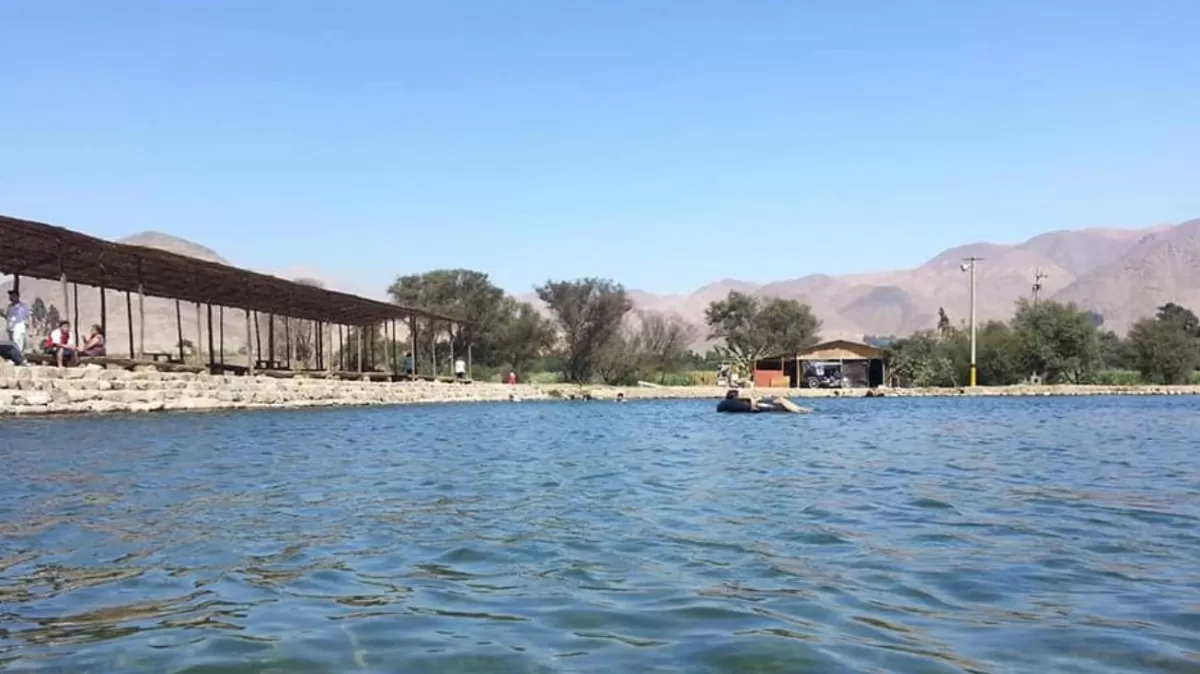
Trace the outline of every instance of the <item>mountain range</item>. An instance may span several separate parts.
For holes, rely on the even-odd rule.
[[[965,257],[977,256],[976,313],[979,321],[1009,318],[1019,297],[1030,297],[1037,272],[1043,273],[1041,298],[1073,302],[1104,317],[1104,327],[1122,334],[1139,318],[1153,314],[1156,307],[1169,301],[1200,309],[1200,218],[1177,224],[1135,229],[1092,229],[1052,231],[1013,245],[979,242],[944,250],[916,268],[845,275],[811,274],[763,284],[731,279],[712,282],[687,295],[660,295],[640,290],[629,290],[635,309],[675,314],[701,327],[706,306],[735,290],[760,296],[797,299],[810,305],[822,324],[821,337],[861,340],[866,336],[902,335],[935,326],[940,307],[956,322],[964,322],[969,314],[969,282],[960,265]],[[177,341],[174,301],[146,298],[146,338],[148,350],[171,349]],[[227,264],[215,250],[167,234],[146,232],[120,240]],[[124,295],[111,290],[107,295],[109,342],[118,350],[127,344]],[[38,296],[48,304],[62,305],[59,282],[22,279],[23,295],[29,304]],[[80,287],[79,316],[84,326],[99,320],[99,291]],[[226,316],[226,343],[229,350],[241,345],[245,322],[235,314]],[[195,307],[184,305],[182,313],[184,338],[194,340],[197,328]],[[517,297],[545,310],[535,294],[527,293]],[[318,278],[334,289],[338,284],[306,270],[305,276]]]
[[[972,243],[945,250],[916,268],[836,276],[813,274],[762,284],[733,279],[715,281],[687,295],[659,295],[638,290],[629,291],[636,309],[674,313],[693,324],[702,325],[706,306],[734,290],[759,296],[795,299],[807,303],[822,322],[821,337],[862,340],[865,336],[903,335],[935,327],[940,307],[956,322],[965,322],[969,315],[969,277],[961,268],[965,257],[981,257],[976,266],[976,309],[978,321],[1010,318],[1018,298],[1031,297],[1037,273],[1042,273],[1040,298],[1073,302],[1104,317],[1104,327],[1122,334],[1139,318],[1153,314],[1156,307],[1169,301],[1200,308],[1200,218],[1175,225],[1160,225],[1138,229],[1101,228],[1051,231],[1017,244]],[[534,294],[520,296],[545,310]]]

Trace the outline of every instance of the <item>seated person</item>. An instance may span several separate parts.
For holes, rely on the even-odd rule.
[[[93,325],[89,336],[80,349],[80,355],[90,357],[101,357],[106,355],[105,335],[102,326],[98,325]]]
[[[43,343],[44,354],[55,355],[58,367],[63,367],[75,358],[75,350],[70,345],[71,338],[70,331],[71,327],[69,321],[62,321],[56,329],[52,331]]]
[[[9,361],[18,366],[24,365],[25,361],[23,355],[13,342],[6,339],[0,338],[0,359]]]

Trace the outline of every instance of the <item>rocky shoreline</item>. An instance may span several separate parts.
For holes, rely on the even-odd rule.
[[[138,371],[92,367],[60,369],[52,367],[16,367],[0,363],[0,416],[63,414],[390,405],[431,403],[577,399],[612,400],[621,392],[629,399],[720,399],[726,390],[720,387],[583,387],[568,385],[510,385],[490,383],[380,382],[298,377],[288,379],[163,372],[148,368]],[[1144,395],[1192,395],[1200,393],[1200,386],[1017,386],[968,389],[881,389],[882,397]],[[758,389],[757,396],[783,395],[794,398],[863,397],[864,390],[798,389]]]

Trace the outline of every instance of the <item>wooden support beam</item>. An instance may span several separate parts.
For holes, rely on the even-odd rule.
[[[79,314],[79,291],[77,283],[72,283],[73,299],[72,303],[73,313],[73,317],[72,322],[74,327],[73,331],[75,346],[77,350],[81,342],[79,337],[81,329]]]
[[[145,342],[145,295],[143,286],[139,283],[138,290],[138,303],[139,325],[138,353],[140,358],[144,358],[145,351],[146,347]]]
[[[397,348],[396,323],[395,319],[390,320],[391,336],[390,342],[391,366],[391,370],[394,376],[398,371]]]
[[[416,344],[416,320],[415,316],[409,316],[409,339],[410,353],[412,357],[413,368],[412,375],[415,377],[417,373],[418,367]]]
[[[60,276],[60,280],[63,306],[63,310],[60,316],[60,320],[70,320],[71,316],[71,304],[68,289],[68,282],[65,273]],[[53,326],[52,327],[57,328],[57,326]]]
[[[274,337],[275,319],[275,315],[273,312],[268,314],[269,318],[268,327],[268,359],[273,364],[275,360],[275,341]]]
[[[107,320],[106,289],[102,286],[100,286],[100,321],[101,329],[104,334],[106,346],[108,337]]]
[[[363,326],[359,325],[357,331],[357,371],[361,373],[363,370],[363,352],[364,348],[363,331]]]
[[[216,362],[216,356],[214,348],[213,316],[212,306],[210,302],[207,306],[207,327],[208,339],[209,361],[210,372],[215,368]]]
[[[224,330],[223,305],[218,308],[219,332],[219,361],[222,366],[225,364],[224,353]]]
[[[186,362],[186,358],[184,341],[181,316],[181,305],[180,300],[176,299],[175,302],[175,306],[177,329],[177,340],[179,351],[180,362]]]
[[[197,358],[196,361],[198,366],[203,363],[203,358],[202,351],[204,342],[203,335],[202,306],[200,302],[195,302],[196,328],[196,333],[195,350]]]
[[[127,290],[125,293],[127,309],[127,322],[128,332],[129,354],[131,360],[135,359],[136,354],[134,344],[133,315],[131,293]]]
[[[284,318],[285,353],[285,357],[287,365],[287,369],[293,369],[292,362],[292,342],[290,332],[290,327],[291,319],[287,317]]]
[[[254,325],[255,347],[252,351],[253,351],[256,360],[261,360],[262,352],[262,341],[259,320],[259,316],[257,312],[254,312],[253,325]]]
[[[254,376],[255,360],[255,352],[253,342],[252,320],[251,311],[246,308],[245,313],[246,341],[247,365],[247,376]]]

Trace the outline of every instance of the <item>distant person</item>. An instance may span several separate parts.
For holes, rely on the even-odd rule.
[[[11,345],[23,354],[25,346],[28,319],[30,315],[30,310],[20,299],[19,291],[13,289],[8,291],[9,304],[5,311],[6,329]]]
[[[514,370],[509,372],[507,379],[507,383],[510,385],[517,385],[517,376]]]
[[[459,380],[466,380],[467,374],[466,362],[461,358],[457,358],[454,363],[454,370],[455,378]]]
[[[44,351],[47,355],[55,355],[58,367],[64,367],[75,358],[75,350],[70,346],[71,338],[71,327],[69,321],[62,321],[56,329],[52,331],[43,343]]]
[[[98,325],[93,325],[89,336],[83,345],[80,350],[80,355],[90,357],[102,357],[106,355],[106,344],[104,330],[102,326]]]
[[[412,352],[405,352],[402,365],[402,372],[406,375],[410,377],[414,374],[414,362]]]
[[[11,340],[0,340],[0,359],[8,361],[18,366],[25,365],[25,360],[23,354],[15,345]]]

